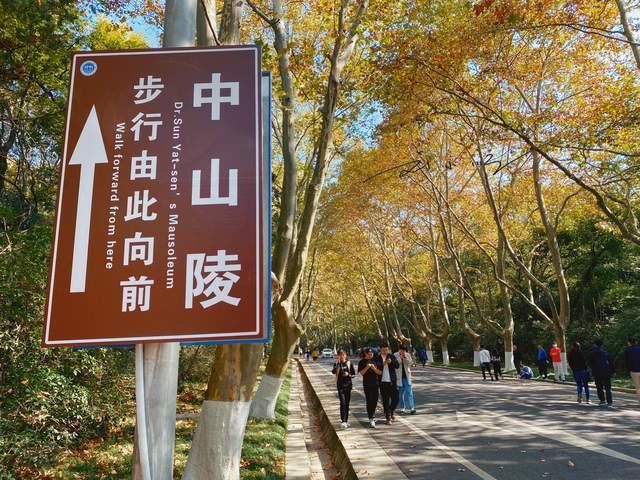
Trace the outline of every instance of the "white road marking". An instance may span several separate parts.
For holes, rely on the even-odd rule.
[[[457,411],[456,413],[459,420],[465,423],[479,426],[483,428],[493,429],[514,434],[520,434],[525,431],[579,448],[605,455],[624,461],[640,465],[640,459],[624,454],[594,442],[565,431],[548,427],[540,428],[525,422],[504,417],[499,414],[492,413],[491,422],[485,422],[477,420],[478,417],[473,417],[461,411]],[[517,428],[517,432],[507,427],[509,424]],[[483,412],[475,411],[480,417]],[[501,425],[495,425],[497,419]]]
[[[432,436],[417,427],[410,422],[400,417],[400,422],[404,424],[410,430],[432,444],[438,449],[465,467],[470,471],[476,474],[480,478],[484,480],[497,480],[497,479],[459,454],[451,448],[445,445]]]

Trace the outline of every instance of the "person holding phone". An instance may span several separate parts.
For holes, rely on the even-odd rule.
[[[337,361],[334,365],[332,372],[336,377],[336,382],[340,406],[341,424],[342,428],[349,428],[348,420],[352,386],[352,378],[356,375],[355,370],[351,362],[347,359],[347,355],[344,350],[340,349],[337,355]]]
[[[380,348],[380,354],[376,360],[376,366],[380,372],[380,390],[382,397],[382,401],[387,425],[391,424],[392,420],[395,420],[394,413],[398,403],[399,398],[397,386],[397,377],[396,370],[401,366],[396,358],[390,351],[387,343],[383,343]]]
[[[408,351],[406,345],[401,345],[398,352],[394,354],[400,366],[396,372],[396,376],[398,384],[399,396],[399,402],[400,414],[405,414],[405,405],[411,415],[416,413],[412,387],[412,375],[411,368],[413,364],[413,359],[411,355]]]
[[[375,412],[378,402],[379,376],[382,372],[378,369],[374,360],[373,352],[370,347],[365,347],[362,351],[362,358],[359,363],[358,370],[363,379],[363,384],[366,401],[367,411],[369,421],[371,428],[376,428],[375,417]]]

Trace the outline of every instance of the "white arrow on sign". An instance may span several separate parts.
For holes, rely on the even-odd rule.
[[[80,175],[73,254],[73,258],[70,291],[72,293],[85,292],[90,227],[95,165],[109,163],[101,132],[96,110],[94,105],[89,114],[68,164],[81,166]]]

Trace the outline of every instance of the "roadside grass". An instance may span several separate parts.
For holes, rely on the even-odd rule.
[[[451,360],[450,365],[444,367],[446,367],[465,370],[477,372],[481,372],[479,367],[474,367],[472,361],[455,361]],[[626,388],[633,389],[634,387],[630,378],[622,376],[617,376],[612,378],[612,386],[618,388]],[[531,367],[534,372],[534,376],[533,380],[541,380],[543,379],[535,374],[538,372],[536,366]],[[505,372],[505,376],[515,378],[516,374],[515,371]],[[568,382],[574,382],[573,376],[569,373],[566,378]],[[435,362],[432,366],[445,366],[439,362]],[[550,367],[550,378],[553,378],[553,369]],[[590,381],[591,385],[595,388],[594,382]]]
[[[65,451],[58,459],[58,463],[45,471],[40,478],[55,479],[76,479],[89,480],[130,478],[132,473],[132,460],[135,411],[132,411],[130,417],[104,439],[97,439],[83,444],[77,449]],[[250,419],[247,425],[242,452],[240,476],[241,480],[283,480],[285,476],[285,462],[288,403],[291,380],[291,368],[286,376],[276,407],[276,418],[273,422]],[[183,474],[197,421],[190,418],[177,420],[176,428],[175,465],[174,478],[180,478]],[[190,382],[185,384],[178,397],[177,408],[178,414],[197,414],[200,410],[206,388],[206,383]]]

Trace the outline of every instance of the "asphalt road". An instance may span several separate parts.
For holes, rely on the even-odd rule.
[[[377,430],[370,430],[372,447],[381,447],[409,479],[463,479],[481,478],[486,480],[569,479],[640,479],[640,402],[633,395],[614,392],[614,408],[600,409],[594,386],[592,390],[592,405],[578,404],[573,386],[526,381],[483,382],[480,373],[476,374],[436,368],[417,367],[414,371],[414,392],[418,414],[411,416],[397,416],[398,420],[390,427],[379,421]],[[367,424],[361,382],[358,377],[354,383],[356,387],[352,402],[352,412],[364,428]],[[330,362],[324,360],[321,365],[327,364],[326,372],[330,369]],[[327,386],[333,379],[327,373]],[[384,417],[379,410],[378,419]]]

